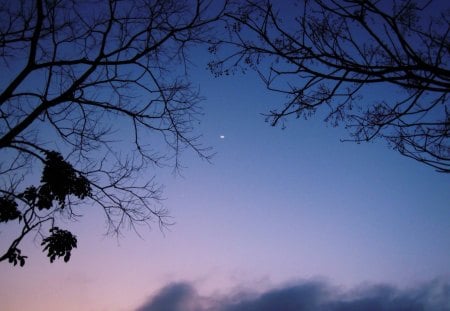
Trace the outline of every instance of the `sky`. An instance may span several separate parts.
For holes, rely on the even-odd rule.
[[[5,311],[22,310],[110,310],[114,311],[237,310],[350,310],[397,310],[450,309],[450,203],[449,177],[391,151],[382,140],[365,144],[342,143],[347,134],[343,129],[327,126],[319,116],[308,121],[290,120],[285,129],[268,126],[261,113],[285,98],[267,91],[254,73],[215,78],[207,71],[205,54],[198,50],[193,59],[191,78],[205,98],[203,102],[204,114],[199,129],[204,144],[213,147],[216,154],[210,163],[200,160],[194,153],[186,152],[182,158],[185,168],[177,175],[168,170],[158,171],[157,180],[164,185],[165,205],[169,210],[175,224],[162,232],[156,227],[151,230],[140,230],[141,237],[130,231],[118,239],[106,236],[101,211],[93,208],[79,222],[67,224],[78,237],[78,245],[69,263],[57,262],[50,264],[37,243],[29,240],[25,246],[29,259],[23,269],[2,263],[0,267],[0,309]]]

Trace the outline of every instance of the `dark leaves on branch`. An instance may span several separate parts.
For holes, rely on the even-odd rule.
[[[4,197],[0,197],[0,222],[7,222],[11,220],[19,219],[19,221],[21,220],[22,216],[21,212],[18,210],[18,206],[16,202],[11,198],[6,196],[2,196]]]
[[[88,179],[73,168],[71,164],[65,161],[60,153],[53,151],[45,151],[46,157],[41,178],[41,185],[37,187],[33,186],[29,186],[22,192],[16,195],[12,194],[0,196],[0,223],[18,219],[20,222],[23,218],[26,228],[30,231],[34,229],[30,225],[30,216],[25,216],[30,210],[32,217],[40,218],[38,224],[50,219],[37,216],[35,209],[41,210],[44,209],[49,210],[54,206],[53,202],[56,201],[60,209],[64,208],[68,196],[73,195],[81,199],[91,195],[91,185]],[[51,236],[44,238],[41,244],[48,253],[47,255],[52,263],[57,258],[63,257],[65,263],[70,260],[72,249],[77,247],[77,239],[72,233],[66,230],[62,230],[55,226],[50,229]],[[26,256],[22,256],[20,250],[16,245],[12,245],[8,251],[2,256],[0,261],[6,260],[15,265],[24,266]],[[19,208],[18,202],[29,207],[23,207],[23,215]],[[19,238],[20,240],[28,231]]]
[[[37,207],[40,209],[51,209],[53,199],[57,201],[62,209],[65,204],[65,198],[69,195],[74,195],[81,199],[91,195],[91,187],[88,179],[77,172],[70,163],[66,162],[58,152],[52,151],[47,151],[45,165],[41,179],[42,185],[39,189]],[[31,197],[32,199],[32,193],[30,192]]]
[[[17,248],[13,248],[8,252],[7,256],[9,263],[11,263],[15,266],[16,266],[18,262],[20,266],[23,267],[25,263],[25,258],[27,258],[27,256],[25,256],[21,255],[21,250]]]
[[[53,227],[48,231],[52,232],[50,236],[45,238],[41,244],[41,245],[45,245],[43,252],[48,251],[47,257],[49,257],[51,264],[57,258],[63,257],[65,263],[70,260],[71,254],[72,249],[77,247],[77,240],[75,235],[70,232],[66,230],[59,229],[58,227]]]

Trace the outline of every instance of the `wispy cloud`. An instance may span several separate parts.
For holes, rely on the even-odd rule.
[[[431,311],[450,311],[450,283],[442,280],[435,281],[405,290],[401,290],[389,285],[375,285],[360,287],[345,291],[338,289],[325,282],[311,281],[300,282],[276,288],[257,294],[250,294],[246,292],[240,292],[224,297],[210,297],[200,296],[194,286],[189,283],[177,283],[169,284],[136,311],[272,311],[276,310],[291,311]]]

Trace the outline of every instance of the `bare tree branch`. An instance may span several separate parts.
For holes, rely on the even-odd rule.
[[[110,233],[120,234],[122,228],[157,223],[161,228],[171,223],[166,209],[161,206],[161,188],[152,177],[142,178],[149,167],[170,166],[179,168],[181,151],[191,149],[201,158],[209,160],[211,151],[201,145],[194,127],[201,113],[199,103],[202,98],[187,78],[189,47],[210,41],[213,37],[212,25],[223,16],[227,4],[225,0],[221,7],[202,0],[133,0],[35,0],[30,1],[5,1],[0,4],[0,66],[4,77],[0,86],[0,217],[0,222],[16,222],[23,230],[0,257],[0,261],[5,260],[23,265],[26,258],[18,247],[23,238],[32,232],[41,236],[51,262],[60,256],[69,261],[71,248],[76,247],[76,237],[69,232],[58,227],[59,220],[77,218],[84,210],[77,205],[93,204],[103,209]],[[31,169],[41,167],[43,171],[40,184],[33,186],[25,183]],[[51,235],[45,236],[48,228]]]
[[[257,71],[268,89],[287,94],[289,99],[283,106],[268,112],[267,117],[272,125],[283,124],[291,116],[308,118],[319,109],[325,113],[325,120],[335,125],[343,123],[350,132],[352,142],[369,141],[378,138],[385,139],[390,146],[402,154],[434,168],[440,172],[450,173],[450,119],[448,98],[450,87],[450,7],[436,13],[432,7],[433,1],[420,2],[414,1],[311,0],[298,2],[298,13],[294,21],[286,13],[275,10],[276,2],[247,0],[232,13],[227,14],[226,24],[229,31],[229,39],[222,38],[212,43],[210,50],[215,56],[209,67],[217,76],[231,71],[252,69]],[[381,95],[375,103],[366,100],[368,91],[372,93],[376,85],[385,86],[394,91],[401,90],[403,95],[385,98]]]

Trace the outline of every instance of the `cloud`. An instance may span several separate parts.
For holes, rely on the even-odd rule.
[[[194,288],[190,284],[184,283],[174,283],[166,286],[155,296],[147,303],[141,307],[136,310],[139,311],[196,311],[202,309],[195,309],[196,303],[199,299],[199,298]]]
[[[164,288],[137,311],[270,311],[278,310],[289,311],[430,311],[450,311],[450,283],[439,279],[429,283],[406,290],[400,290],[388,285],[376,285],[361,287],[346,291],[339,290],[325,282],[309,281],[301,282],[272,289],[262,293],[250,295],[244,292],[236,293],[227,297],[203,297],[199,295],[193,285],[186,283],[178,283],[170,284]]]

